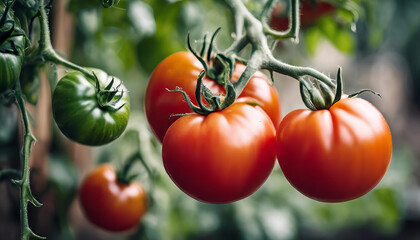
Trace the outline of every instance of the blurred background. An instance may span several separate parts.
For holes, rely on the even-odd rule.
[[[34,89],[42,89],[34,93],[37,105],[28,103],[34,121],[34,134],[39,141],[34,147],[31,161],[33,193],[45,205],[40,208],[29,207],[30,225],[35,232],[50,239],[165,239],[189,239],[193,240],[228,239],[420,239],[420,170],[418,162],[420,155],[420,30],[420,0],[360,0],[359,19],[355,24],[348,16],[348,12],[337,9],[327,13],[302,28],[299,45],[286,39],[275,46],[275,57],[291,64],[313,67],[335,78],[338,65],[342,67],[346,93],[352,93],[366,87],[381,93],[382,98],[366,93],[361,96],[370,101],[383,113],[389,124],[393,135],[393,154],[391,164],[384,178],[376,188],[361,198],[343,203],[327,204],[308,199],[291,187],[282,174],[278,163],[264,185],[254,195],[235,203],[220,205],[204,204],[191,199],[175,186],[164,171],[160,154],[161,146],[148,129],[143,110],[143,97],[149,76],[158,63],[174,52],[186,50],[186,34],[191,33],[191,39],[201,40],[204,34],[214,32],[220,25],[222,29],[216,40],[217,49],[223,50],[232,42],[233,16],[222,0],[122,0],[112,8],[103,9],[98,0],[56,0],[50,19],[54,47],[62,54],[80,65],[100,68],[122,80],[130,91],[132,112],[126,133],[112,144],[95,148],[75,144],[64,138],[57,128],[51,116],[50,89],[46,83],[48,74],[55,73],[54,66],[48,65],[34,82]],[[136,228],[124,233],[109,233],[94,226],[83,216],[77,197],[78,188],[83,178],[101,162],[120,164],[139,147],[148,164],[156,175],[153,182],[141,164],[134,166],[140,174],[138,178],[146,188],[152,201],[148,212]],[[19,167],[19,145],[21,133],[17,108],[13,105],[9,107],[0,106],[0,168]],[[18,191],[12,184],[2,181],[0,185],[0,239],[18,239],[20,233]],[[275,73],[275,81],[282,103],[282,115],[304,106],[300,99],[298,81]],[[256,14],[265,0],[245,0],[247,7]],[[281,2],[271,20],[285,16],[286,0]],[[62,76],[67,70],[59,68],[58,75]],[[140,137],[140,146],[135,144],[136,137]]]

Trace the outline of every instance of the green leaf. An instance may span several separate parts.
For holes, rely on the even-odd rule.
[[[329,39],[334,45],[337,49],[344,53],[350,54],[350,53],[354,52],[356,43],[355,42],[353,35],[349,32],[343,29],[338,29],[334,38],[330,39]]]
[[[354,52],[356,43],[353,35],[350,28],[346,28],[338,25],[331,17],[324,17],[319,19],[318,26],[323,35],[339,50],[344,53],[348,54]]]
[[[63,156],[59,155],[51,155],[49,158],[48,167],[49,175],[48,173],[49,178],[49,182],[54,186],[56,191],[58,195],[61,199],[66,199],[70,202],[77,192],[78,182],[78,173],[75,167],[73,162],[69,159]]]
[[[322,35],[321,31],[317,28],[316,27],[308,30],[305,35],[305,41],[304,41],[306,49],[309,55],[311,56],[315,55],[316,49],[322,37]]]

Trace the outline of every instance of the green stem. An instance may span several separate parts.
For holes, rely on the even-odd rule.
[[[0,182],[4,180],[8,180],[17,179],[21,178],[21,172],[15,169],[2,169],[4,170],[0,170]]]
[[[137,152],[132,155],[126,160],[121,168],[117,170],[117,175],[118,181],[127,184],[129,184],[131,180],[132,176],[129,176],[129,172],[135,162],[140,158],[141,158],[140,154]]]
[[[271,35],[260,21],[250,13],[241,0],[225,0],[227,4],[231,9],[236,19],[241,18],[241,22],[243,22],[246,30],[246,35],[239,39],[234,41],[231,47],[225,51],[226,56],[235,55],[249,43],[252,45],[252,51],[250,59],[245,70],[235,84],[236,95],[239,96],[254,73],[260,69],[265,69],[287,75],[299,81],[300,78],[304,76],[310,76],[324,83],[332,89],[335,89],[335,84],[329,77],[314,69],[307,67],[294,66],[284,63],[273,56],[267,42],[266,33]],[[283,37],[297,37],[297,33],[299,29],[299,0],[290,0],[291,8],[290,19],[291,17],[290,35]],[[270,1],[267,5],[272,5]],[[269,11],[265,9],[263,13]],[[292,35],[296,33],[296,36]]]
[[[125,162],[122,167],[122,168],[117,169],[117,175],[118,181],[122,182],[123,183],[128,184],[138,175],[129,175],[129,172],[135,162],[139,160],[145,169],[150,179],[150,183],[149,194],[147,194],[149,198],[151,207],[154,203],[153,197],[155,177],[157,176],[151,169],[147,163],[144,158],[140,147],[142,145],[140,133],[141,132],[135,131],[137,133],[136,136],[136,141],[137,151],[132,154]]]
[[[335,89],[335,85],[332,80],[329,77],[315,69],[308,67],[306,67],[296,66],[281,62],[281,61],[275,58],[270,54],[269,59],[269,60],[265,62],[262,66],[263,69],[273,70],[277,72],[291,77],[297,79],[295,80],[299,80],[300,77],[305,76],[310,76],[315,78],[321,81],[333,89]]]
[[[289,14],[289,24],[290,22],[289,28],[285,31],[278,31],[273,29],[269,26],[267,22],[268,14],[268,8],[271,7],[273,0],[269,0],[271,1],[268,3],[263,11],[262,24],[263,22],[264,31],[265,33],[274,37],[277,39],[287,38],[291,38],[295,39],[295,42],[298,43],[298,36],[300,27],[299,4],[299,0],[289,0],[290,9]]]
[[[93,73],[82,67],[78,65],[59,56],[52,46],[50,35],[49,25],[48,18],[44,5],[44,1],[41,1],[42,6],[40,9],[40,16],[39,14],[40,24],[41,35],[40,37],[39,46],[41,53],[40,55],[47,61],[53,62],[78,71],[82,73],[86,76],[90,78],[94,78]]]
[[[236,39],[229,48],[225,50],[226,55],[232,55],[236,56],[237,54],[249,44],[249,39],[246,37],[248,36],[243,36],[243,37]]]
[[[22,152],[23,154],[23,174],[21,180],[11,180],[20,187],[20,207],[21,229],[21,240],[29,239],[29,237],[33,237],[41,239],[46,239],[37,235],[30,229],[28,219],[28,213],[27,208],[28,202],[31,202],[34,206],[39,207],[43,205],[36,200],[32,194],[30,187],[30,154],[32,145],[36,140],[31,131],[29,125],[28,115],[27,112],[19,81],[17,81],[16,86],[15,93],[17,105],[18,105],[21,112],[23,122],[24,130],[24,139]]]
[[[118,180],[127,184],[129,183],[128,179],[130,178],[129,173],[130,170],[135,162],[138,160],[141,162],[149,176],[149,177],[153,178],[153,173],[148,165],[145,161],[141,152],[140,145],[141,147],[140,137],[137,133],[136,143],[136,147],[137,145],[138,147],[137,151],[130,156],[124,163],[122,167],[123,168],[118,169]]]

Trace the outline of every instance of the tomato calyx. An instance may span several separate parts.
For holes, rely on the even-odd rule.
[[[207,49],[206,34],[203,39],[203,43],[199,54],[192,48],[190,40],[190,34],[187,35],[187,45],[190,52],[199,60],[203,67],[206,73],[207,77],[217,82],[218,84],[223,85],[225,84],[225,78],[224,73],[227,72],[229,73],[229,78],[231,78],[233,74],[235,68],[236,62],[234,58],[230,58],[221,53],[213,54],[214,44],[214,40],[218,33],[222,29],[219,26],[213,34],[211,38],[209,45]]]
[[[124,93],[123,89],[119,90],[119,89],[122,85],[122,81],[116,86],[118,87],[112,87],[114,83],[114,77],[112,77],[112,79],[108,85],[103,89],[100,88],[99,80],[95,73],[93,72],[96,84],[96,91],[97,91],[96,95],[98,102],[99,106],[103,108],[110,111],[117,111],[122,108],[125,104],[125,103],[122,104],[118,106],[117,105],[123,97]],[[114,98],[118,92],[120,92],[120,96],[116,99],[114,101]]]
[[[213,45],[215,37],[221,28],[219,27],[212,36],[210,43],[206,52],[206,34],[204,37],[202,47],[199,54],[192,48],[189,33],[187,36],[187,44],[190,51],[203,66],[204,70],[200,72],[197,81],[195,95],[198,105],[193,104],[187,93],[179,87],[172,90],[166,89],[171,92],[178,92],[182,93],[185,100],[193,112],[203,115],[207,115],[213,112],[222,110],[231,105],[236,99],[237,95],[233,84],[229,80],[232,76],[236,65],[235,58],[230,58],[221,53],[213,54]],[[204,85],[203,81],[204,75],[221,85],[224,86],[226,94],[222,95],[216,95]],[[190,112],[185,114],[173,114],[170,116],[182,116],[191,114]]]
[[[303,101],[306,107],[310,109],[316,111],[314,110],[328,109],[335,103],[340,100],[343,92],[342,87],[342,80],[341,69],[339,66],[337,74],[337,80],[335,88],[335,94],[334,90],[322,81],[311,81],[311,79],[306,78],[302,76],[299,79],[300,93]]]
[[[338,68],[335,92],[334,94],[332,89],[323,82],[321,81],[316,81],[312,82],[302,77],[299,79],[300,89],[301,96],[305,106],[314,111],[324,109],[328,109],[342,98],[343,94],[342,79],[341,67]],[[381,97],[379,93],[369,89],[363,89],[356,92],[347,96],[349,98],[356,97],[365,92],[369,92]]]
[[[187,93],[179,87],[177,87],[173,90],[166,89],[171,92],[178,92],[182,93],[185,100],[193,112],[203,115],[207,115],[213,112],[221,110],[231,105],[235,101],[236,97],[236,93],[234,89],[233,85],[227,78],[227,73],[224,74],[225,79],[224,84],[226,91],[226,95],[216,95],[211,92],[203,83],[203,79],[206,73],[204,69],[198,76],[197,83],[195,92],[195,96],[198,106],[193,103]],[[184,114],[173,114],[170,116],[184,116],[192,113],[186,113]],[[202,101],[202,96],[206,102],[206,103]]]

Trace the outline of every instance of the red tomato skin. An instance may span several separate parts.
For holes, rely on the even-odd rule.
[[[79,193],[79,197],[81,205],[86,217],[95,225],[105,230],[112,231],[123,231],[128,230],[137,225],[147,209],[147,197],[142,185],[138,182],[134,181],[129,184],[119,183],[117,179],[114,167],[109,164],[104,164],[95,169],[83,182]]]
[[[183,89],[189,96],[194,104],[197,104],[194,95],[198,76],[203,69],[201,64],[192,53],[184,51],[172,54],[165,59],[156,67],[149,80],[145,95],[145,110],[148,121],[156,137],[162,142],[164,136],[169,126],[180,117],[171,117],[172,114],[183,114],[192,112],[180,92],[170,92],[167,90],[174,90],[177,86]],[[281,109],[280,100],[277,91],[274,86],[270,86],[267,78],[262,72],[256,72],[251,79],[237,100],[238,102],[251,101],[256,101],[259,105],[271,118],[275,126],[279,125],[281,117]],[[204,84],[215,94],[221,93],[225,93],[224,87],[206,77],[203,80]],[[231,81],[236,82],[245,68],[244,64],[238,63],[232,77]]]
[[[244,103],[236,103],[221,111],[212,113],[207,116],[195,114],[182,117],[170,126],[164,139],[162,153],[165,170],[176,185],[187,194],[197,200],[208,203],[228,203],[242,199],[254,193],[267,179],[275,164],[275,129],[269,117],[260,109]]]
[[[282,121],[277,131],[277,158],[283,172],[290,184],[307,197],[324,202],[340,202],[355,199],[367,193],[377,185],[384,175],[390,163],[392,152],[392,138],[388,124],[380,112],[371,103],[359,98],[346,98],[337,102],[328,110],[313,111],[300,109],[289,113]]]

